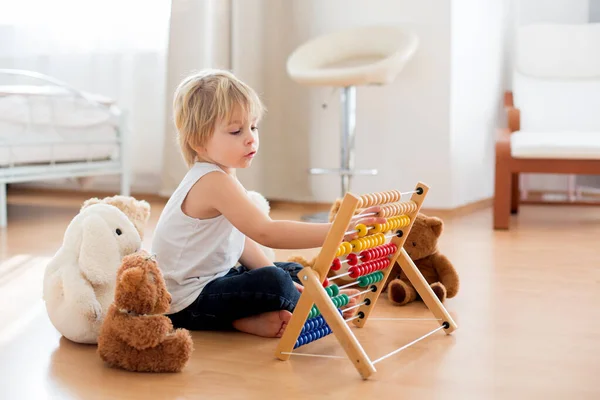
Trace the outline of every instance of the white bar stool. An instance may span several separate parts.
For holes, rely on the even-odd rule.
[[[355,175],[377,175],[377,169],[355,170],[354,165],[356,113],[356,86],[383,85],[392,83],[408,61],[412,58],[418,47],[418,37],[411,31],[403,28],[391,26],[366,26],[331,33],[312,39],[298,47],[287,59],[287,72],[294,81],[301,84],[315,86],[329,86],[341,88],[341,164],[339,169],[310,168],[309,174],[339,174],[341,178],[341,198],[351,189],[351,178]],[[328,212],[303,217],[304,220],[327,221]]]

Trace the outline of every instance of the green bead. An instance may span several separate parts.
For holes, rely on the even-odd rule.
[[[337,296],[339,293],[339,287],[335,284],[334,284],[330,287],[332,287],[333,295],[333,296]]]
[[[309,314],[308,319],[313,318],[319,315],[320,313],[318,309],[314,304]]]
[[[348,304],[350,299],[349,299],[348,295],[344,294],[342,294],[340,300],[341,304],[337,307],[341,307],[344,306]]]

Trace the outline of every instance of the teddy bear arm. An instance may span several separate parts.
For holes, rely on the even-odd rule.
[[[73,312],[78,313],[82,313],[91,321],[96,321],[100,319],[104,311],[96,296],[96,294],[91,284],[85,280],[79,271],[73,268],[65,268],[64,272],[62,285],[64,298],[67,304],[70,304],[73,308]]]
[[[143,316],[127,317],[122,320],[121,326],[118,332],[119,337],[129,345],[139,350],[154,347],[161,343],[169,332],[173,329],[171,322],[168,318],[161,315],[153,315],[149,316]]]
[[[447,257],[439,253],[435,253],[431,258],[432,264],[437,273],[440,282],[445,286],[447,293],[448,298],[454,297],[457,293],[459,288],[459,277],[457,272],[453,265]]]

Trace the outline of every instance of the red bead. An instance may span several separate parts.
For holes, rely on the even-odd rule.
[[[351,265],[357,265],[358,261],[358,257],[357,257],[356,253],[351,253],[347,255],[346,259],[348,260],[348,264]]]
[[[335,258],[331,266],[331,270],[337,271],[338,270],[341,268],[341,263],[339,259],[340,258]]]
[[[371,253],[367,250],[360,252],[361,260],[364,262],[369,261],[371,258]]]
[[[325,287],[329,286],[329,282],[327,276],[323,282],[323,287]]]
[[[351,266],[348,270],[348,272],[350,272],[349,276],[352,278],[356,278],[361,275],[359,267],[355,266]]]

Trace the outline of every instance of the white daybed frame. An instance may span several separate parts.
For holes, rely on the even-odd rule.
[[[130,171],[127,154],[127,145],[129,133],[126,128],[125,113],[121,110],[111,101],[97,101],[89,95],[51,77],[32,71],[13,69],[0,69],[0,75],[5,74],[42,80],[46,86],[57,86],[62,90],[94,107],[99,107],[112,113],[119,121],[116,130],[116,139],[104,140],[80,140],[62,141],[58,143],[50,141],[45,142],[17,141],[0,141],[0,149],[28,146],[35,146],[46,145],[51,147],[76,144],[109,144],[118,146],[118,156],[110,159],[98,160],[89,160],[86,154],[82,154],[81,159],[72,162],[51,159],[41,160],[31,164],[16,164],[9,161],[8,166],[0,165],[0,228],[7,227],[7,205],[6,186],[10,183],[26,182],[31,181],[117,174],[121,176],[120,189],[120,194],[126,196],[130,195]],[[11,86],[3,86],[4,89],[11,87],[11,91],[0,91],[0,96],[18,95],[23,96],[33,95],[38,96],[45,96],[43,92],[36,93],[30,91],[22,92],[18,90],[24,86],[15,86],[13,91]]]

